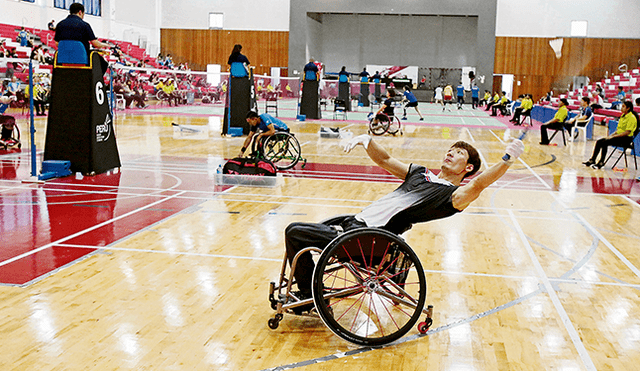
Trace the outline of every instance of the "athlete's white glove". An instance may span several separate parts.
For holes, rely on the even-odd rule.
[[[519,156],[523,154],[525,147],[522,141],[518,139],[514,139],[507,147],[505,151],[505,152],[508,157],[504,162],[511,163],[516,160]]]
[[[369,144],[371,140],[372,139],[370,135],[366,134],[362,134],[351,139],[346,143],[344,147],[344,151],[348,153],[349,152],[359,144],[362,144],[365,149],[367,149]]]

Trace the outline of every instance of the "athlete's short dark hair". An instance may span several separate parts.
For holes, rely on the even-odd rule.
[[[462,141],[458,141],[451,146],[451,148],[458,148],[466,150],[468,154],[468,158],[467,163],[473,165],[473,170],[465,174],[463,178],[474,175],[479,169],[481,165],[481,160],[478,152],[473,146],[466,142]]]
[[[258,112],[253,111],[249,111],[246,116],[246,119],[255,118],[259,117],[260,116],[256,113]]]
[[[85,8],[83,4],[81,3],[72,3],[70,6],[69,10],[70,14],[78,14],[80,11],[85,12]]]

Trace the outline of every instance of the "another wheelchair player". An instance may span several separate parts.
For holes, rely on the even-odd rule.
[[[395,107],[394,98],[396,94],[394,89],[388,89],[386,92],[387,99],[383,103],[380,108],[376,113],[371,124],[371,127],[374,128],[382,122],[388,123],[392,119],[394,115],[394,111]]]
[[[456,142],[448,149],[443,160],[440,173],[436,175],[423,166],[404,163],[392,157],[368,135],[360,135],[350,140],[345,147],[345,152],[349,152],[358,145],[362,145],[371,159],[379,166],[404,181],[396,190],[373,203],[354,216],[348,217],[339,227],[316,223],[292,223],[285,229],[285,239],[286,255],[290,265],[298,252],[307,247],[316,247],[323,248],[343,231],[365,227],[375,227],[384,229],[396,234],[401,234],[410,229],[414,223],[425,222],[450,216],[462,211],[472,202],[478,198],[482,191],[501,177],[524,150],[523,142],[516,139],[506,147],[509,160],[502,160],[489,168],[463,186],[459,186],[463,179],[476,173],[482,164],[479,155],[474,147],[463,141]],[[311,285],[314,267],[314,262],[310,253],[305,253],[298,258],[294,272],[299,292],[293,294],[301,300],[312,297]],[[312,307],[297,307],[295,312],[309,311]]]
[[[250,145],[253,138],[258,131],[261,131],[256,138],[256,144],[259,144],[263,137],[268,137],[274,135],[276,132],[281,131],[289,132],[289,129],[284,122],[265,113],[259,115],[254,111],[249,111],[246,117],[246,119],[250,126],[250,131],[242,146],[239,157],[243,156],[248,146]]]

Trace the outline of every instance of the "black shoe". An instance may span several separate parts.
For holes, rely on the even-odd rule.
[[[604,167],[604,163],[598,162],[600,163],[594,164],[592,164],[591,167],[593,169],[602,169],[600,168]]]
[[[540,145],[549,145],[549,142],[539,142]]]
[[[594,164],[594,161],[589,160],[582,163],[586,166],[589,167]]]
[[[299,306],[291,309],[296,315],[300,315],[306,312],[310,312],[314,307],[313,301],[312,303]],[[304,300],[313,298],[311,293],[309,293],[301,291],[291,291],[291,294],[301,301]]]

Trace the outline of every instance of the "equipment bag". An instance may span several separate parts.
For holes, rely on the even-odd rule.
[[[228,160],[223,167],[223,174],[259,176],[276,176],[277,169],[271,161],[264,159],[259,159],[251,157],[244,158],[240,157]]]

